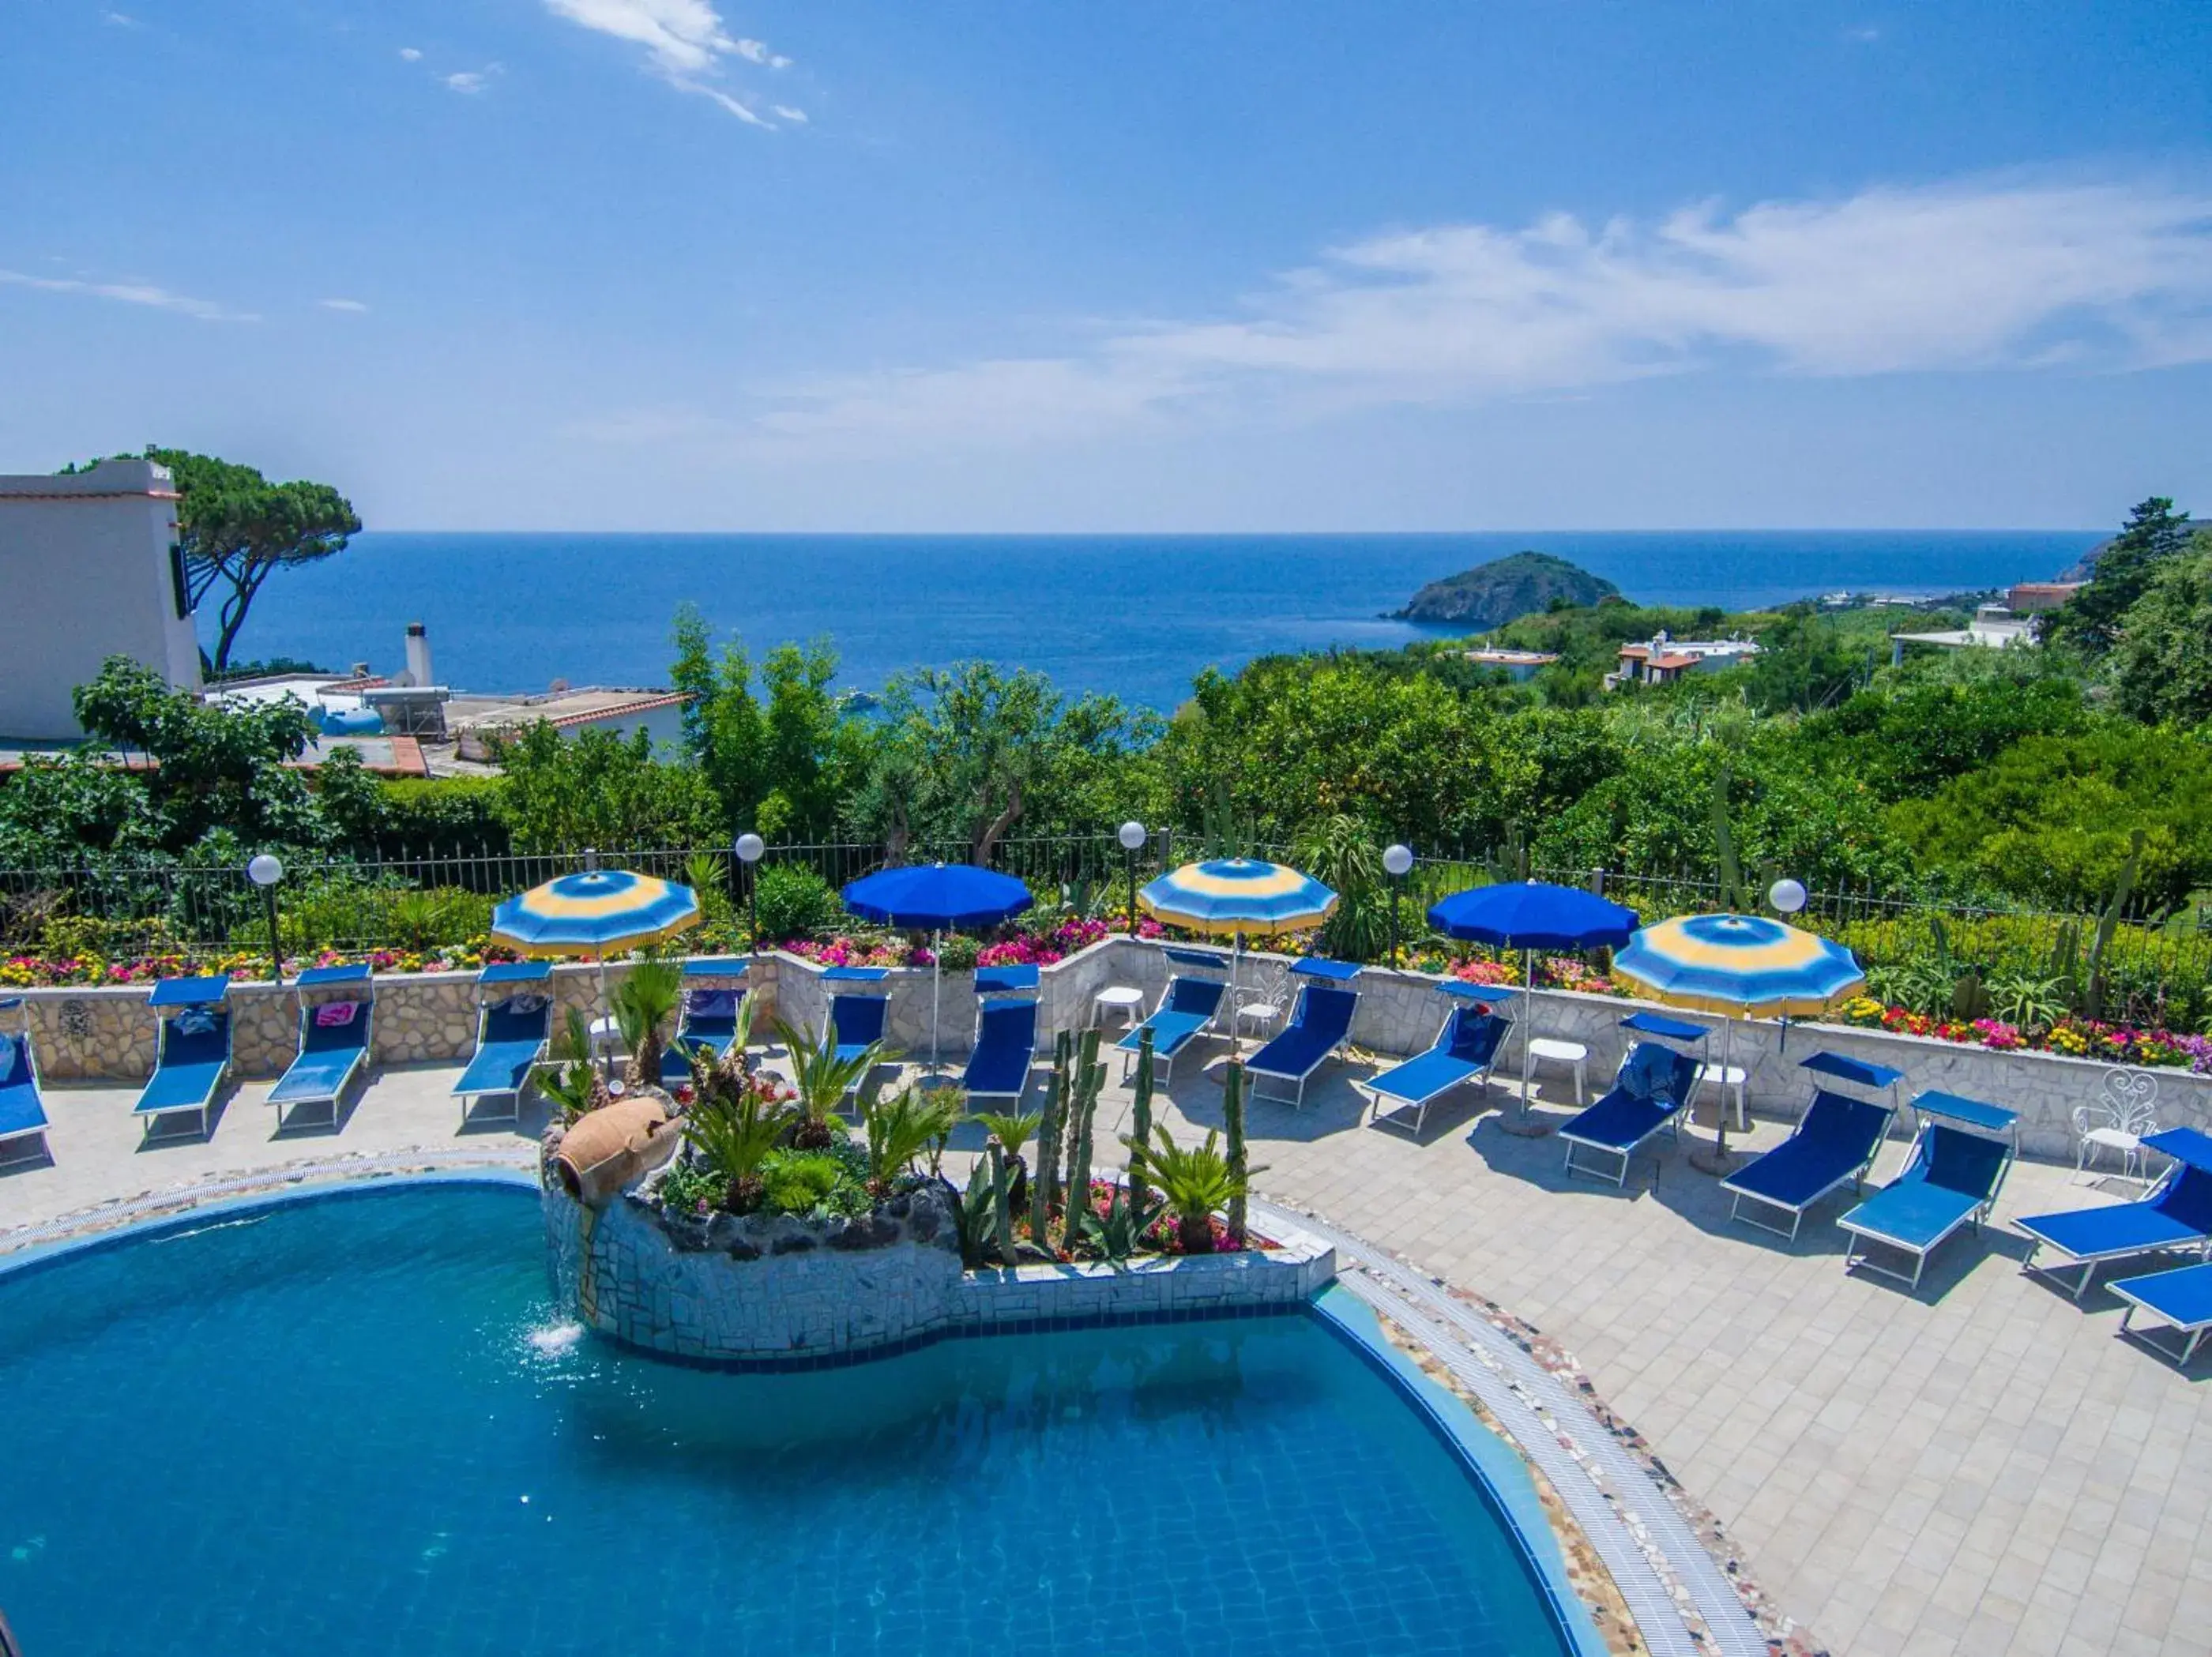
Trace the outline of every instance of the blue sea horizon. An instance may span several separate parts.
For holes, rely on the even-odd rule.
[[[556,677],[574,685],[665,685],[672,613],[687,598],[757,653],[781,641],[830,636],[841,656],[840,687],[873,692],[898,671],[976,657],[1047,672],[1065,693],[1103,692],[1164,710],[1177,705],[1206,666],[1231,671],[1261,654],[1340,647],[1383,649],[1454,631],[1382,619],[1425,583],[1523,549],[1556,554],[1615,582],[1632,599],[1746,609],[1839,590],[1930,596],[2051,578],[2105,537],[2106,531],[1531,531],[1261,535],[842,535],[368,531],[338,557],[279,575],[262,593],[237,648],[246,658],[299,657],[340,670],[358,660],[395,672],[407,623],[427,624],[440,677],[457,688],[483,692],[543,690]]]

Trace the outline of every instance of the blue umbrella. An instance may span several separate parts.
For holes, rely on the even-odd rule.
[[[1539,950],[1618,947],[1627,943],[1640,924],[1636,912],[1583,889],[1540,882],[1523,881],[1496,883],[1457,893],[1439,901],[1428,910],[1429,924],[1448,936],[1524,952],[1524,982],[1534,997],[1533,952]],[[1531,1007],[1523,1007],[1521,1115],[1526,1121],[1530,1086]]]
[[[1030,907],[1033,899],[1026,885],[1017,878],[974,865],[938,864],[885,869],[848,883],[841,893],[848,909],[860,917],[888,926],[940,934],[945,931],[989,927]],[[933,1017],[931,1065],[935,1070],[939,1047],[939,1006],[941,980],[940,950],[933,949]]]

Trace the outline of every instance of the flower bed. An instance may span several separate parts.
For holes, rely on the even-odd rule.
[[[168,978],[225,974],[244,982],[273,978],[272,962],[266,952],[228,951],[143,956],[122,960],[106,960],[97,956],[66,957],[15,956],[0,962],[0,986],[17,988],[148,985]],[[465,945],[426,950],[321,951],[311,956],[286,956],[286,968],[293,973],[309,968],[367,962],[380,975],[477,970],[486,964],[518,959],[515,952],[480,939]]]
[[[1991,1018],[1962,1021],[1938,1019],[1862,995],[1844,1003],[1838,1017],[1847,1024],[2002,1051],[2027,1050],[2142,1067],[2186,1068],[2197,1074],[2212,1075],[2212,1037],[2069,1017],[2050,1025],[2023,1028]]]
[[[951,970],[1020,964],[1052,965],[1122,930],[1097,919],[1070,919],[1045,928],[1014,929],[980,946],[970,939],[948,939],[943,947],[943,966]],[[792,938],[776,947],[823,966],[929,967],[938,961],[931,948],[896,932],[857,930],[824,939]],[[1164,931],[1156,921],[1141,920],[1137,935],[1147,938],[1159,938]]]

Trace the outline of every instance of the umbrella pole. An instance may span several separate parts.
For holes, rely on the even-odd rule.
[[[1532,1067],[1530,1042],[1533,1038],[1534,991],[1533,967],[1533,950],[1524,950],[1524,978],[1520,1021],[1522,1025],[1521,1092],[1518,1113],[1513,1120],[1500,1121],[1503,1130],[1517,1137],[1531,1138],[1544,1137],[1552,1131],[1548,1124],[1529,1117]]]
[[[1732,1056],[1732,1039],[1734,1019],[1732,1014],[1723,1023],[1721,1061],[1714,1079],[1717,1081],[1717,1142],[1711,1152],[1704,1159],[1693,1154],[1690,1159],[1692,1165],[1703,1172],[1721,1175],[1729,1173],[1729,1156],[1727,1139],[1728,1084],[1729,1063]]]
[[[601,1018],[612,1018],[611,1005],[607,987],[604,948],[596,953],[599,997]],[[615,1078],[611,1053],[603,1057],[602,1061],[607,1083],[611,1089]]]
[[[933,1017],[932,1026],[931,1073],[933,1077],[939,1069],[940,1015],[942,932],[933,933]]]

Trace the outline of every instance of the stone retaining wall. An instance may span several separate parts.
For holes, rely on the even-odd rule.
[[[151,1073],[155,1055],[156,1020],[148,1005],[149,986],[22,990],[42,1073],[54,1079],[140,1082]],[[372,1060],[380,1065],[463,1061],[473,1049],[477,1020],[475,972],[384,975],[376,980]],[[234,1070],[240,1077],[264,1078],[279,1075],[296,1054],[299,997],[291,985],[234,982],[227,998],[234,1024]],[[574,1005],[595,1017],[600,1010],[598,969],[591,965],[556,965],[553,989],[557,1010]],[[757,1017],[763,1030],[774,1001],[778,958],[766,956],[754,963],[745,981],[765,1003]],[[307,992],[312,1002],[359,992],[355,986]],[[620,982],[628,967],[611,964],[605,974],[610,988]]]

